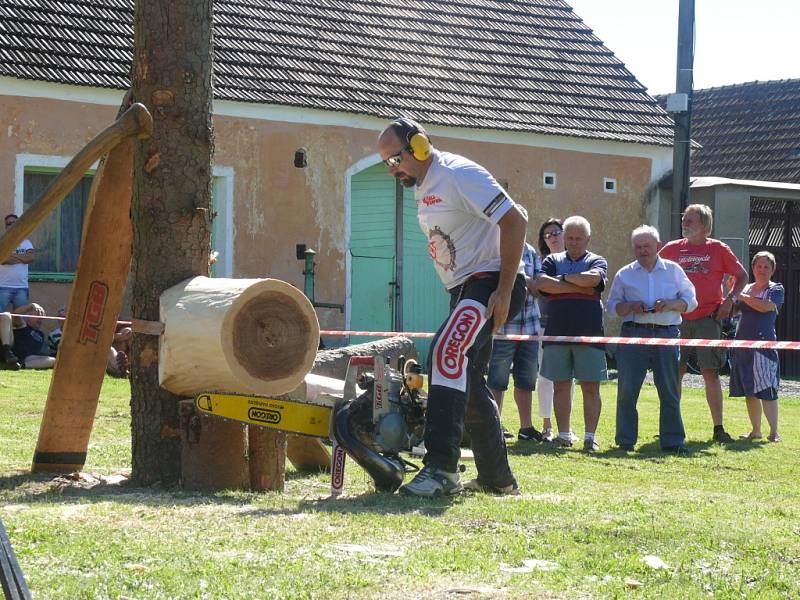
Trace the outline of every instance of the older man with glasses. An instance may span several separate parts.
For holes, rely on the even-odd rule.
[[[16,309],[29,303],[28,265],[35,260],[34,248],[30,240],[24,239],[13,254],[0,265],[0,311],[4,310],[10,304]],[[17,214],[9,214],[3,219],[6,231],[15,224],[18,218]]]
[[[518,486],[510,468],[497,408],[487,387],[484,375],[491,351],[492,334],[520,310],[527,292],[521,258],[526,231],[527,217],[485,168],[463,157],[434,149],[423,127],[408,119],[397,119],[384,129],[378,140],[379,153],[390,173],[406,187],[414,187],[419,223],[428,240],[428,248],[436,270],[450,297],[450,313],[433,340],[429,358],[429,388],[424,439],[426,448],[425,465],[412,481],[400,488],[401,493],[425,497],[446,496],[458,493],[464,488],[504,494],[517,493]],[[462,487],[458,470],[461,438],[465,427],[470,436],[478,478]]]

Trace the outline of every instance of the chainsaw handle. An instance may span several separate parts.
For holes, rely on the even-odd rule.
[[[354,400],[356,396],[356,382],[359,371],[359,367],[374,367],[375,361],[374,356],[354,356],[350,357],[346,373],[343,395],[345,401]]]

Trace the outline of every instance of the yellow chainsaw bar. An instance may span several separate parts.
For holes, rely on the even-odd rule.
[[[291,433],[324,438],[329,437],[332,407],[265,397],[215,393],[202,393],[195,398],[196,409],[206,414]]]

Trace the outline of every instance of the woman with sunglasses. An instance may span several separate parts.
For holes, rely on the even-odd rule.
[[[562,224],[561,219],[550,218],[540,226],[538,236],[538,245],[542,259],[552,253],[563,252],[565,249]],[[542,437],[544,441],[552,441],[554,437],[552,425],[553,395],[553,382],[539,374],[536,388],[538,392],[539,414],[543,421]],[[547,319],[547,296],[539,296],[538,300],[540,312],[539,335],[543,334]],[[570,400],[572,397],[574,387],[570,392]]]

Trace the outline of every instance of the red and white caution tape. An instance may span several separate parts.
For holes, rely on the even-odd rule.
[[[152,321],[133,319],[132,321],[120,320],[116,321],[116,325],[121,325],[130,326],[134,332],[150,335],[160,335],[164,330],[164,324],[158,321]],[[11,313],[11,317],[28,318],[33,318],[45,320],[61,321],[65,321],[67,317],[51,316],[41,316],[33,314],[19,314]]]
[[[668,346],[716,347],[731,348],[754,348],[784,350],[800,350],[800,341],[729,340],[691,339],[593,336],[498,335],[497,335],[495,339],[518,341],[532,341],[537,340],[549,342],[559,342],[589,344],[610,344]],[[434,333],[362,331],[349,331],[321,330],[320,335],[341,336],[389,337],[402,336],[412,338],[434,338]]]
[[[507,334],[494,336],[494,339],[517,341],[536,341],[588,344],[613,344],[634,345],[742,348],[788,350],[800,350],[800,341],[733,340],[690,339],[635,337],[585,336],[569,336],[519,335]],[[339,336],[384,337],[433,338],[435,333],[417,332],[355,331],[321,330],[320,335]],[[134,321],[117,321],[117,324],[131,325],[134,332],[152,335],[163,334],[164,323],[153,321],[132,320]],[[49,320],[66,320],[62,317],[11,314],[18,317],[31,317]]]

